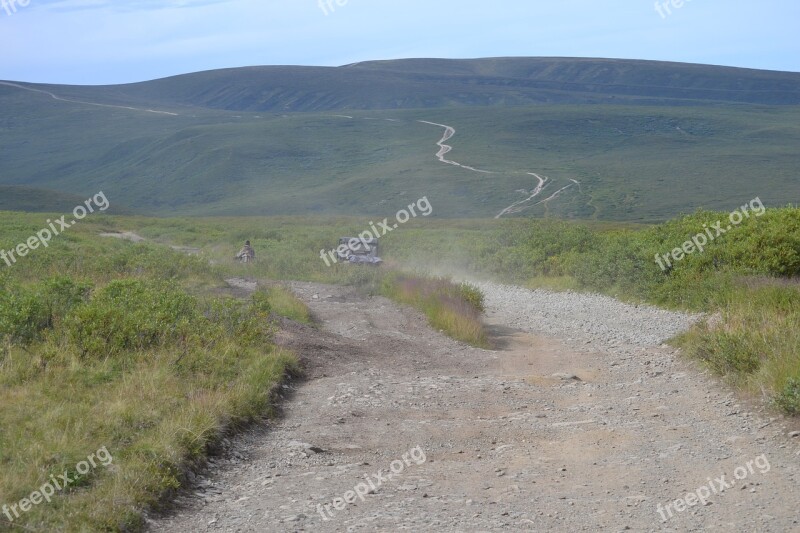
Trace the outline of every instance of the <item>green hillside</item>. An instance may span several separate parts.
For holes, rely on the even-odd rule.
[[[267,66],[215,70],[126,85],[95,87],[37,86],[73,98],[89,98],[111,104],[158,103],[163,106],[196,107],[243,111],[305,112],[310,111],[438,108],[460,106],[493,106],[565,103],[627,103],[657,105],[680,105],[715,102],[800,105],[800,74],[704,65],[613,59],[557,58],[486,58],[469,60],[433,59],[413,59],[365,62],[337,67]]]
[[[65,212],[73,210],[76,206],[81,205],[86,201],[86,197],[49,190],[18,186],[0,186],[0,211],[44,212],[48,213]],[[112,206],[108,208],[109,214],[131,214],[133,210],[120,206]]]
[[[414,60],[363,63],[339,68],[261,67],[207,72],[130,85],[110,87],[63,87],[0,83],[0,186],[24,186],[83,197],[104,190],[112,204],[146,214],[169,215],[366,215],[382,218],[424,195],[430,199],[436,217],[492,217],[530,196],[538,181],[530,172],[551,178],[540,196],[509,216],[557,216],[571,218],[652,222],[704,207],[728,211],[758,195],[768,206],[796,203],[800,197],[800,108],[792,95],[800,93],[800,74],[637,61],[544,59],[491,59],[470,61]],[[436,160],[444,128],[419,121],[450,125],[456,130],[447,159],[492,173],[479,173]],[[0,208],[36,209],[36,201],[14,200],[8,189],[0,191]],[[50,201],[42,209],[63,210]],[[532,205],[563,189],[549,201]]]

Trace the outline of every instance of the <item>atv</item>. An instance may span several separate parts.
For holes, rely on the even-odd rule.
[[[353,264],[364,264],[378,266],[384,261],[378,256],[378,239],[374,238],[346,237],[339,238],[339,246],[337,249],[337,256],[339,260]]]

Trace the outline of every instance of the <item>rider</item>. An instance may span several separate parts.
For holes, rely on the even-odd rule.
[[[246,263],[255,261],[255,252],[251,245],[250,241],[247,240],[244,246],[235,257],[237,259],[241,261]]]

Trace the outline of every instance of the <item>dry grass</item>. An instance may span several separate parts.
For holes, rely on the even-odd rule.
[[[482,301],[476,288],[465,285],[458,285],[441,278],[431,279],[395,274],[386,277],[382,285],[382,293],[400,302],[414,306],[425,313],[432,327],[441,330],[453,338],[478,347],[488,348],[487,334],[481,319]]]
[[[273,284],[264,290],[272,312],[276,315],[298,322],[306,324],[312,324],[313,320],[309,308],[287,288],[281,285]]]

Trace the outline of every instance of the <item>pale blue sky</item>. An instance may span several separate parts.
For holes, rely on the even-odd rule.
[[[291,64],[332,66],[366,60],[417,57],[563,56],[650,59],[715,64],[800,72],[800,3],[796,0],[686,0],[683,6],[662,17],[655,9],[653,0],[497,0],[493,2],[464,0],[348,0],[341,7],[333,0],[326,16],[317,0],[29,0],[29,5],[3,8],[0,0],[0,79],[39,82],[86,84],[131,82],[208,69],[253,65]]]

